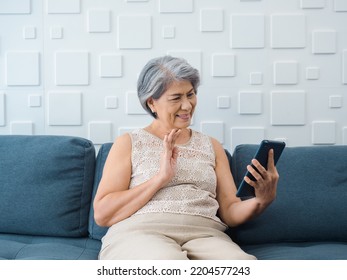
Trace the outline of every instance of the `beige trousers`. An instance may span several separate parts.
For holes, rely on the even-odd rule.
[[[255,257],[246,253],[223,232],[227,229],[223,224],[208,218],[181,214],[157,213],[152,214],[142,214],[133,216],[110,227],[107,233],[102,240],[102,247],[99,255],[99,259],[108,260],[185,260],[189,259],[208,260],[234,260],[256,259]]]

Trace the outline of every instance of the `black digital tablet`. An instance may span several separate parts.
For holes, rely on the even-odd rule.
[[[258,160],[261,165],[265,168],[267,168],[268,156],[269,150],[272,149],[274,150],[274,161],[275,165],[276,165],[285,147],[285,142],[269,140],[263,140],[260,144],[260,145],[254,157],[254,158]],[[236,196],[245,199],[255,197],[255,192],[253,187],[251,186],[243,179],[240,185],[236,194]],[[248,171],[247,171],[245,175],[246,176],[252,180],[255,181],[255,179],[252,174]],[[256,169],[252,164],[252,166],[256,171]]]

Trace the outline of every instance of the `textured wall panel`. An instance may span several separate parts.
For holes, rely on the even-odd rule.
[[[92,33],[97,33],[110,32],[111,30],[111,15],[109,10],[103,9],[93,9],[88,11],[88,31]]]
[[[140,15],[136,16],[118,16],[118,47],[121,49],[147,49],[152,47],[152,33],[151,20],[151,16],[147,15]]]
[[[230,97],[228,96],[218,96],[217,103],[217,107],[220,109],[225,109],[230,108]]]
[[[305,15],[301,15],[299,14],[295,15],[285,14],[275,14],[271,16],[271,44],[272,48],[304,48],[306,45],[306,19]]]
[[[231,54],[214,54],[212,57],[212,76],[219,77],[230,77],[235,76],[235,67],[236,69],[235,60],[235,55]]]
[[[307,67],[306,70],[306,79],[309,80],[318,80],[320,77],[320,69],[317,67]]]
[[[167,25],[162,27],[162,37],[166,39],[171,39],[175,38],[175,26],[171,25]]]
[[[343,140],[342,144],[345,145],[347,145],[347,127],[344,127],[343,130]]]
[[[23,38],[26,39],[36,39],[36,28],[33,26],[25,26],[23,29]]]
[[[55,81],[57,85],[89,85],[89,53],[85,51],[81,52],[69,51],[64,51],[62,52],[56,52],[55,57]]]
[[[28,106],[31,107],[41,107],[42,102],[41,101],[41,95],[29,95],[28,100]]]
[[[300,0],[300,7],[305,9],[311,9],[324,8],[325,6],[325,1],[327,0]]]
[[[6,56],[6,81],[7,85],[12,86],[36,86],[40,85],[40,55],[38,52],[18,51],[9,51]]]
[[[122,75],[122,55],[118,54],[101,54],[100,57],[99,65],[100,77],[121,77]]]
[[[47,2],[47,12],[50,14],[76,14],[80,13],[80,1],[82,0],[46,0]]]
[[[230,31],[231,29],[230,43],[232,48],[264,48],[265,44],[265,19],[264,15],[237,15],[233,14],[231,17],[231,24]]]
[[[105,108],[108,109],[114,109],[118,108],[118,98],[115,96],[106,96],[105,99]]]
[[[343,84],[347,84],[347,49],[345,49],[344,51],[343,49],[342,62],[342,80]]]
[[[17,121],[15,122],[11,122],[10,127],[11,127],[10,130],[11,134],[16,135],[33,135],[34,133],[34,126],[32,122],[31,121],[27,121],[19,122],[21,121]]]
[[[224,14],[222,9],[202,9],[200,12],[200,31],[205,32],[214,32],[223,31],[224,27]]]
[[[126,93],[126,110],[127,114],[132,115],[147,115],[146,111],[143,108],[139,102],[138,97],[136,92],[132,92],[132,91]]]
[[[316,30],[318,31],[313,31],[312,42],[312,53],[317,54],[332,54],[336,52],[336,31],[332,30]]]
[[[336,142],[336,125],[335,121],[314,121],[312,124],[312,143],[315,144],[335,144]]]
[[[273,139],[286,139],[287,145],[342,144],[347,142],[346,88],[347,84],[347,0],[234,0],[207,1],[203,0],[111,0],[94,1],[88,0],[0,0],[0,134],[22,133],[35,134],[74,135],[89,138],[96,142],[108,141],[127,131],[148,125],[152,118],[145,113],[138,101],[136,92],[137,78],[144,64],[151,58],[167,54],[182,57],[200,71],[201,85],[198,90],[198,105],[193,117],[192,128],[203,131],[223,141],[224,147],[230,149],[241,143],[258,143],[263,137]],[[329,134],[331,126],[335,126],[335,139],[321,139],[320,132]]]
[[[5,94],[1,92],[0,93],[0,126],[5,126],[6,122],[5,124]]]
[[[332,108],[341,108],[343,105],[343,97],[340,95],[331,95],[329,98],[329,107]]]
[[[102,122],[98,122],[94,121],[95,122],[89,122],[88,127],[88,137],[93,143],[97,144],[101,144],[114,141],[113,140],[112,133],[112,123],[109,121]]]
[[[306,97],[304,91],[277,91],[271,93],[271,125],[305,125],[306,121]]]
[[[334,10],[338,12],[347,12],[347,1],[345,0],[334,0]]]
[[[81,93],[77,92],[49,92],[48,109],[48,124],[52,126],[73,126],[82,124],[82,97]]]
[[[193,0],[159,0],[159,9],[160,13],[188,13],[193,12]]]
[[[262,93],[259,91],[242,91],[240,92],[239,93],[239,114],[261,114],[262,112]]]
[[[63,28],[60,26],[52,26],[50,29],[50,38],[53,39],[62,39],[63,37]]]
[[[29,0],[1,0],[0,3],[0,14],[30,14],[31,12],[31,1]]]
[[[286,61],[282,61],[280,62],[275,62],[274,65],[274,84],[280,85],[287,84],[297,84],[298,82],[298,62],[294,61],[290,61],[284,62]]]

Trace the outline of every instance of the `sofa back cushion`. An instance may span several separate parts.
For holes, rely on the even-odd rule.
[[[94,173],[95,159],[95,150],[93,144],[88,140],[76,137],[60,136],[0,136],[0,228],[0,233],[9,233],[73,237],[86,236],[88,232],[88,217],[90,206]]]
[[[233,230],[237,241],[242,244],[257,244],[271,242],[298,241],[347,241],[347,221],[346,217],[347,209],[347,146],[310,146],[306,147],[286,147],[277,165],[278,172],[280,176],[276,200],[259,217]],[[236,186],[240,184],[245,172],[246,168],[256,151],[258,145],[241,145],[235,148],[232,158],[232,170]]]
[[[112,143],[105,143],[99,149],[96,161],[94,180],[94,184],[92,197],[92,201],[94,201],[94,199],[100,180],[101,179],[104,166],[106,160],[109,152],[112,146]],[[94,239],[101,240],[102,238],[106,233],[108,229],[108,227],[101,227],[97,225],[94,219],[94,211],[93,204],[92,202],[91,206],[89,218],[89,231],[90,237]],[[123,163],[118,163],[121,164]]]

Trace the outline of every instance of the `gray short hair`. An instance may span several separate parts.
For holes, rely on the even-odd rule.
[[[200,78],[198,70],[192,67],[185,59],[168,56],[159,57],[151,59],[143,68],[139,76],[137,86],[137,91],[139,100],[143,108],[156,119],[156,114],[152,112],[147,104],[147,100],[151,97],[154,99],[159,99],[172,83],[176,81],[190,81],[196,93],[200,82]]]

